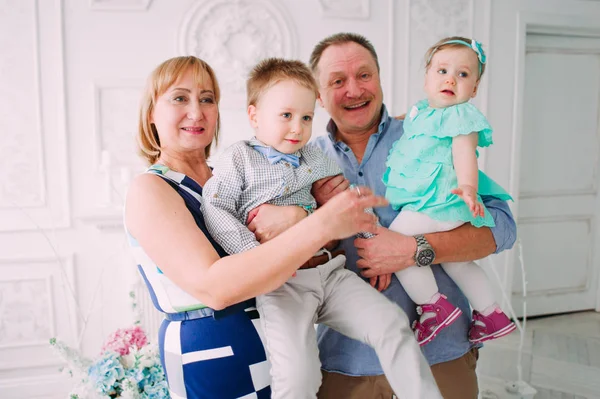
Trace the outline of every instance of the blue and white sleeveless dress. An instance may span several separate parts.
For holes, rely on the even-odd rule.
[[[159,332],[159,348],[172,399],[188,399],[211,398],[218,399],[249,398],[270,399],[270,365],[266,357],[258,313],[253,300],[216,312],[204,305],[174,284],[149,257],[133,237],[127,232],[136,262],[156,308],[172,319],[182,319],[182,321],[163,320]],[[150,167],[146,172],[161,176],[182,196],[188,209],[198,225],[221,256],[227,256],[221,247],[213,241],[207,231],[201,209],[202,188],[192,179],[183,174],[175,172],[162,165],[157,164]],[[185,320],[186,315],[200,313],[205,317]]]

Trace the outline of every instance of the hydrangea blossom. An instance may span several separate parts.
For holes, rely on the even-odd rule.
[[[112,398],[127,399],[169,399],[168,387],[160,360],[158,348],[153,344],[149,344],[146,335],[141,327],[137,325],[129,328],[117,330],[109,336],[98,357],[92,360],[84,358],[75,350],[54,338],[50,340],[51,344],[67,363],[66,371],[77,381],[68,398],[73,399],[108,399]]]
[[[113,351],[119,353],[119,355],[127,355],[131,349],[140,349],[147,344],[147,337],[143,330],[139,325],[125,329],[119,329],[112,333],[102,348],[102,352],[109,351]]]

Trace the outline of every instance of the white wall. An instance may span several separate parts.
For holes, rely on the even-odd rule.
[[[495,2],[488,0],[212,0],[0,0],[0,133],[0,249],[0,398],[50,397],[67,391],[69,383],[61,385],[56,370],[60,362],[48,349],[47,339],[54,335],[76,346],[79,339],[84,354],[95,355],[108,333],[131,322],[127,293],[136,279],[120,222],[123,194],[128,180],[144,166],[135,156],[133,143],[139,94],[146,76],[158,63],[172,56],[194,53],[214,66],[223,89],[221,147],[250,135],[245,117],[243,83],[249,67],[264,56],[282,56],[307,61],[313,46],[323,37],[343,30],[364,34],[374,43],[380,58],[385,101],[392,114],[403,114],[409,105],[422,97],[422,61],[425,50],[442,36],[459,34],[478,38],[490,54],[490,65],[476,102],[500,132],[511,125],[511,68],[495,68],[494,63],[514,53],[516,42],[502,39],[514,30],[517,1]],[[512,150],[509,137],[497,133],[495,147],[484,153],[482,165],[506,188],[511,177],[505,167]],[[315,134],[322,134],[327,117],[320,109],[315,120]],[[596,1],[561,1],[550,2],[549,9],[567,3],[597,7]],[[156,319],[145,301],[147,328],[156,328]]]

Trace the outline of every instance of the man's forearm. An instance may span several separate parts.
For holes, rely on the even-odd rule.
[[[468,223],[466,223],[461,226],[451,231],[427,234],[425,236],[429,243],[434,248],[436,255],[434,263],[471,261],[483,258],[493,253],[496,249],[496,244],[490,228],[484,227],[477,228]]]

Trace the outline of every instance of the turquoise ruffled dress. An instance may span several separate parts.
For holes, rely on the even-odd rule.
[[[484,115],[474,106],[468,102],[444,108],[431,108],[427,100],[422,100],[412,107],[404,122],[404,134],[392,146],[386,163],[387,169],[382,179],[386,187],[386,197],[394,208],[427,214],[432,219],[442,221],[458,221],[469,222],[477,227],[485,226],[494,227],[494,220],[486,208],[484,217],[474,217],[465,202],[450,191],[458,186],[456,172],[453,165],[452,146],[452,137],[478,132],[478,147],[485,147],[492,144],[492,129]],[[478,194],[492,196],[504,200],[512,200],[511,196],[499,185],[479,170]]]

